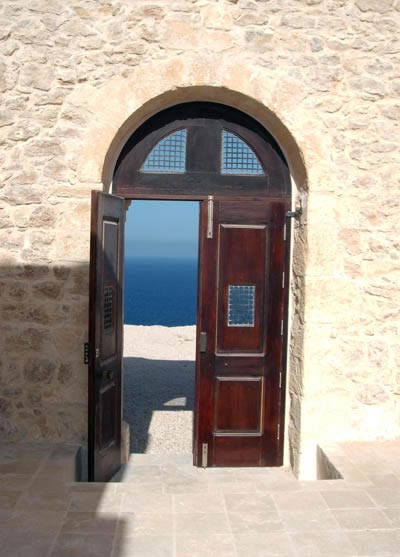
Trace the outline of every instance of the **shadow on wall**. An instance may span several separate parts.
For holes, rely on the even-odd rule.
[[[1,555],[47,555],[53,557],[64,555],[100,555],[118,557],[134,553],[152,555],[153,536],[126,537],[138,526],[137,517],[128,512],[120,512],[121,508],[128,511],[132,509],[132,497],[123,485],[100,483],[75,483],[75,458],[65,458],[66,443],[80,444],[87,434],[87,366],[83,364],[82,345],[87,340],[89,264],[70,264],[48,265],[39,263],[0,267],[0,435],[0,484],[7,487],[7,504],[1,511],[4,522],[0,525]],[[172,538],[165,536],[164,545],[172,548]]]
[[[124,361],[124,420],[130,425],[130,451],[134,453],[156,452],[163,453],[190,453],[192,449],[192,439],[195,379],[195,361],[187,361],[153,360],[142,358],[132,358],[126,357]]]
[[[0,438],[12,441],[39,440],[67,442],[82,442],[86,438],[87,426],[87,366],[83,365],[82,348],[87,338],[88,308],[88,287],[89,267],[87,263],[74,263],[51,265],[42,263],[1,266],[0,271],[0,399]],[[11,260],[12,254],[7,253],[7,258]]]

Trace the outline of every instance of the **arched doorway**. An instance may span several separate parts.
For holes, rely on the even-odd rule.
[[[119,462],[121,399],[122,325],[122,257],[124,204],[134,199],[196,200],[200,202],[199,251],[199,279],[196,364],[196,398],[194,428],[193,461],[196,466],[276,466],[282,464],[284,420],[288,281],[289,234],[286,214],[290,207],[290,175],[284,156],[272,136],[254,120],[238,110],[209,102],[181,104],[163,111],[148,120],[131,136],[122,150],[115,169],[112,195],[93,192],[91,259],[90,345],[97,348],[91,351],[89,371],[89,467],[91,479],[106,479],[116,472]]]

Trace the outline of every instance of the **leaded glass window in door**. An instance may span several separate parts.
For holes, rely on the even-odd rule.
[[[255,301],[255,285],[229,285],[228,290],[228,327],[254,327]]]

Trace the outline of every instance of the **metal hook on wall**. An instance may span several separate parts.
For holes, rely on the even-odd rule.
[[[297,204],[297,206],[295,210],[294,211],[290,210],[286,212],[286,217],[289,218],[295,218],[299,219],[302,216],[303,212],[302,204],[300,199]]]

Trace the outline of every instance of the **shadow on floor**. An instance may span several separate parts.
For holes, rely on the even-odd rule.
[[[152,360],[143,358],[132,358],[126,357],[124,361],[124,420],[130,425],[130,451],[136,453],[145,453],[149,448],[153,450],[157,446],[157,452],[168,452],[168,447],[173,448],[174,453],[185,452],[191,452],[192,430],[192,419],[194,403],[195,361]],[[168,412],[161,421],[159,419],[150,433],[151,423],[157,416],[156,412]],[[186,411],[186,416],[174,414]],[[150,447],[150,436],[152,441]]]
[[[0,531],[1,555],[13,557],[58,557],[72,555],[107,557],[122,557],[135,550],[135,540],[126,539],[129,523],[129,516],[120,514],[119,510],[123,495],[114,485],[98,483],[75,483],[76,471],[76,456],[79,446],[45,443],[13,443],[0,441]]]

